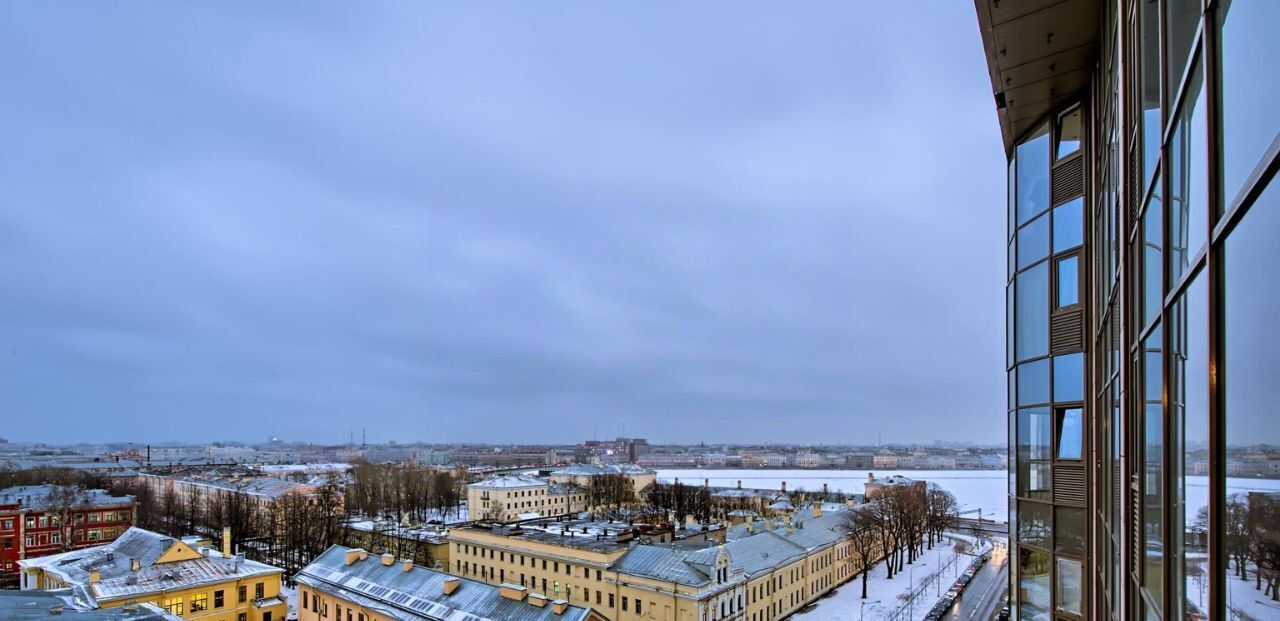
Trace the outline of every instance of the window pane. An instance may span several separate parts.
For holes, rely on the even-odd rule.
[[[1059,117],[1058,134],[1058,140],[1055,157],[1059,159],[1079,151],[1081,143],[1081,110],[1077,108]]]
[[[1033,133],[1031,137],[1016,148],[1017,171],[1016,180],[1017,206],[1017,224],[1021,225],[1049,207],[1049,139],[1048,124],[1046,123]]]
[[[1051,600],[1050,587],[1050,557],[1048,553],[1024,549],[1019,549],[1018,586],[1018,619],[1040,621],[1049,618],[1049,605]]]
[[[1174,544],[1183,562],[1170,568],[1176,572],[1174,582],[1184,582],[1187,595],[1185,614],[1173,613],[1172,618],[1196,616],[1205,606],[1204,574],[1207,562],[1208,490],[1207,477],[1208,439],[1208,335],[1206,279],[1201,273],[1178,302],[1170,325],[1174,326],[1172,366],[1170,382],[1172,436],[1178,447],[1175,452],[1182,457],[1173,465],[1180,471],[1174,476],[1179,493],[1173,514],[1179,521],[1170,531],[1175,537]]]
[[[1201,11],[1201,0],[1165,0],[1167,32],[1166,36],[1167,52],[1167,81],[1171,85],[1169,89],[1172,96],[1181,80],[1192,48]]]
[[[1006,293],[1006,311],[1007,315],[1006,326],[1006,363],[1007,367],[1012,367],[1014,363],[1014,328],[1015,324],[1014,307],[1014,285],[1010,284],[1007,288]]]
[[[1143,183],[1150,179],[1158,159],[1161,133],[1160,104],[1159,15],[1156,2],[1139,2],[1141,38],[1141,97],[1142,115]]]
[[[1160,349],[1160,331],[1156,330],[1144,343],[1145,357],[1146,404],[1144,410],[1144,465],[1142,514],[1143,518],[1144,564],[1143,583],[1157,601],[1162,597],[1164,534],[1163,506],[1164,502],[1163,486],[1164,482],[1164,431],[1161,400],[1161,373],[1162,355]]]
[[[1078,561],[1059,557],[1056,562],[1057,602],[1057,610],[1077,615],[1081,614],[1082,604],[1082,564]]]
[[[1017,520],[1018,545],[1033,545],[1047,549],[1051,547],[1050,539],[1051,531],[1050,527],[1051,505],[1037,502],[1019,501]]]
[[[1054,402],[1082,401],[1084,397],[1083,379],[1084,369],[1084,353],[1079,353],[1054,357]]]
[[[1058,420],[1057,459],[1082,459],[1082,410],[1078,408],[1058,410]]]
[[[1015,181],[1016,177],[1016,157],[1009,161],[1007,177],[1007,209],[1008,215],[1007,238],[1012,239],[1016,226],[1016,218],[1015,220],[1016,208]]]
[[[1060,552],[1078,555],[1085,554],[1087,530],[1086,513],[1084,509],[1065,507],[1056,507],[1055,512],[1054,530],[1055,542],[1055,549]]]
[[[1078,304],[1079,298],[1078,256],[1071,256],[1057,261],[1057,307],[1062,308]]]
[[[1017,393],[1019,405],[1032,405],[1050,402],[1049,377],[1049,359],[1043,359],[1034,362],[1030,362],[1019,365],[1017,375]]]
[[[1280,130],[1280,116],[1275,113],[1276,102],[1280,100],[1280,76],[1273,63],[1258,60],[1280,56],[1280,38],[1276,37],[1276,24],[1280,24],[1280,3],[1273,0],[1228,0],[1220,3],[1217,12],[1220,20],[1221,65],[1219,73],[1221,82],[1221,106],[1223,197],[1227,201],[1233,200]]]
[[[1170,198],[1168,207],[1171,245],[1169,258],[1172,278],[1174,282],[1184,272],[1191,260],[1207,240],[1207,201],[1208,193],[1206,132],[1201,73],[1198,69],[1191,79],[1194,86],[1188,93],[1188,97],[1180,113],[1170,144]]]
[[[1048,256],[1049,252],[1049,217],[1047,213],[1028,224],[1017,232],[1016,247],[1018,269],[1020,270]]]
[[[1227,507],[1225,526],[1229,532],[1245,534],[1237,550],[1280,550],[1275,496],[1257,492],[1274,487],[1275,481],[1256,480],[1261,464],[1249,455],[1280,445],[1277,405],[1280,401],[1280,330],[1276,330],[1276,318],[1280,316],[1280,280],[1276,273],[1277,241],[1280,235],[1280,182],[1273,180],[1225,242],[1224,275],[1224,355],[1222,384],[1225,402],[1226,447],[1225,454],[1227,473],[1237,478],[1227,478]],[[1267,596],[1255,588],[1256,567],[1248,571],[1249,581],[1239,580],[1236,559],[1231,559],[1225,582],[1230,590],[1226,596],[1236,601],[1266,600]],[[1249,515],[1254,515],[1252,524],[1265,522],[1269,528],[1250,528]]]
[[[1049,413],[1048,408],[1026,408],[1019,410],[1018,427],[1018,461],[1046,460],[1050,458],[1049,444],[1050,440]]]
[[[1015,343],[1016,361],[1048,354],[1048,300],[1049,290],[1048,277],[1049,269],[1047,263],[1043,263],[1017,275],[1015,280],[1016,290],[1016,336]]]
[[[1081,245],[1083,241],[1083,196],[1054,208],[1053,237],[1053,252],[1057,253]]]
[[[1143,263],[1143,326],[1150,322],[1161,310],[1163,298],[1162,266],[1162,226],[1163,214],[1159,190],[1159,181],[1157,178],[1155,191],[1143,216],[1143,236],[1144,240]]]

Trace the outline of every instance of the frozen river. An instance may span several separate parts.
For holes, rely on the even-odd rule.
[[[744,488],[779,489],[784,480],[789,490],[821,491],[824,482],[832,492],[863,493],[868,472],[864,470],[758,470],[736,469],[658,469],[658,478],[669,483],[676,478],[687,484],[701,484],[704,479],[709,479],[710,486],[733,487],[740,481]],[[961,511],[968,517],[976,517],[976,511],[981,508],[982,516],[1003,521],[1007,519],[1008,486],[1006,469],[996,470],[872,470],[877,477],[900,475],[937,484],[955,495]],[[1280,491],[1280,479],[1227,478],[1228,494],[1252,491]],[[1195,498],[1206,493],[1207,477],[1189,477],[1189,497]],[[1193,517],[1196,508],[1188,507],[1188,515]]]

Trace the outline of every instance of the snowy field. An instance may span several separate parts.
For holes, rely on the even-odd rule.
[[[778,489],[784,480],[789,490],[821,491],[824,482],[832,492],[863,493],[868,472],[873,472],[877,477],[900,475],[937,484],[957,497],[961,512],[967,517],[976,517],[976,510],[981,508],[983,517],[1007,520],[1007,506],[1008,482],[1006,470],[761,470],[736,469],[659,469],[658,479],[668,483],[677,478],[688,484],[700,484],[707,478],[711,486],[734,487],[740,480],[744,488]],[[1280,491],[1280,479],[1237,478],[1227,478],[1228,494],[1244,493],[1250,491]],[[1193,499],[1207,497],[1207,477],[1188,477],[1188,498]],[[1187,514],[1193,518],[1196,508],[1189,503]]]

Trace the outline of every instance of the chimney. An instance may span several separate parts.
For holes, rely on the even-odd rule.
[[[814,503],[812,507],[812,515],[814,518],[818,518],[822,516],[822,507],[821,503]]]
[[[517,601],[523,601],[527,594],[527,589],[522,586],[506,583],[500,585],[500,594],[502,598]]]
[[[381,564],[384,566],[390,566],[394,563],[395,559],[394,555],[389,553],[385,553],[381,555]]]
[[[363,550],[357,549],[350,549],[345,552],[344,564],[348,566],[359,560]]]
[[[230,527],[224,527],[222,530],[222,555],[229,558],[232,554],[232,539],[231,537],[232,531]]]
[[[100,573],[98,570],[94,570],[89,573],[88,580],[90,584],[97,584],[100,580]]]
[[[559,615],[564,613],[567,609],[568,605],[567,601],[561,599],[557,599],[552,602],[552,610],[554,614]]]
[[[736,485],[737,489],[739,489],[739,491],[742,487],[742,483],[741,480],[737,480]]]
[[[413,569],[414,565],[413,561],[409,559],[405,559],[401,561],[402,565],[402,569],[404,572],[408,572]],[[439,563],[439,561],[436,562]]]
[[[528,602],[532,605],[540,608],[545,607],[547,600],[545,595],[534,593],[528,594]]]
[[[824,500],[827,495],[828,493],[828,485],[827,483],[823,483],[823,490]]]
[[[787,490],[785,481],[781,481],[781,492],[785,494]]]
[[[139,571],[141,567],[140,560],[134,557],[131,561],[131,571],[135,572]]]
[[[368,552],[362,549],[358,549],[359,556],[359,560],[363,561],[363,560],[367,559],[368,555]]]
[[[754,534],[755,531],[753,523],[749,521],[746,525],[746,529],[748,533],[753,534]]]
[[[874,474],[869,472],[867,478],[867,482],[870,483],[874,483],[874,478],[875,480]]]
[[[443,587],[443,594],[446,596],[452,595],[457,590],[460,585],[460,579],[456,577],[449,577],[444,580]]]
[[[704,488],[707,487],[709,487],[709,478],[704,478]]]

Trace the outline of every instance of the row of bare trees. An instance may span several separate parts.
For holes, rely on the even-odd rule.
[[[1226,499],[1225,542],[1226,552],[1234,575],[1242,580],[1249,580],[1252,567],[1255,588],[1274,601],[1280,601],[1280,499],[1270,493],[1254,492],[1246,494],[1232,494]],[[1208,523],[1207,508],[1201,508],[1196,524],[1202,529],[1206,529]]]
[[[378,518],[392,518],[398,521],[427,522],[458,510],[465,497],[466,476],[452,471],[444,471],[417,464],[375,464],[360,460],[351,470],[351,479],[346,488],[346,505],[348,513]]]
[[[883,488],[873,500],[849,512],[843,525],[852,552],[848,559],[862,575],[862,598],[866,598],[868,575],[872,565],[879,560],[884,560],[888,578],[892,579],[907,564],[912,564],[926,550],[941,542],[944,531],[953,526],[957,516],[957,505],[955,496],[934,484],[924,485],[901,485]]]

